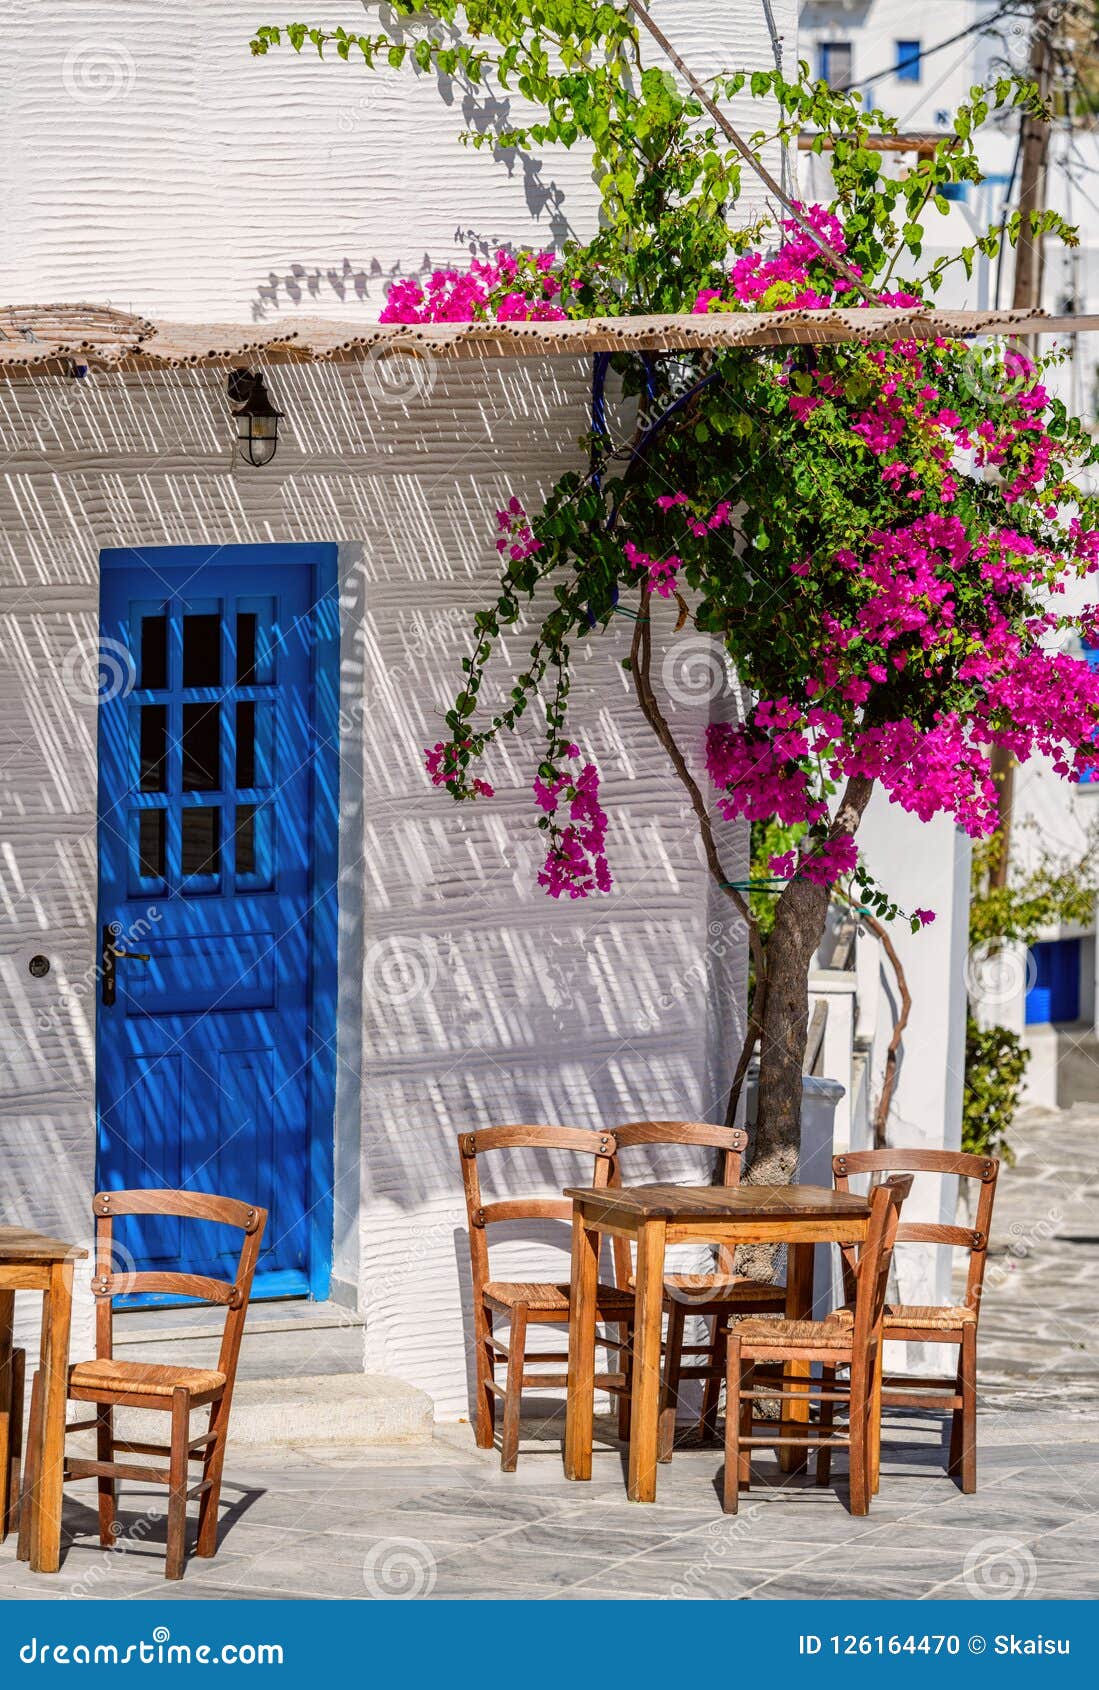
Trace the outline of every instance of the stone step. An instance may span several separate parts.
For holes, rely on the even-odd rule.
[[[430,1442],[433,1428],[433,1404],[420,1389],[384,1375],[344,1374],[238,1380],[234,1394],[229,1431],[230,1450],[244,1446],[276,1446],[334,1444],[362,1447]],[[151,1411],[117,1409],[115,1435],[131,1441],[166,1442],[168,1415],[157,1412],[155,1423]],[[194,1436],[205,1423],[205,1410],[195,1412],[192,1427]],[[94,1444],[94,1433],[80,1434],[86,1448]]]
[[[367,1374],[343,1374],[239,1381],[234,1392],[230,1424],[230,1441],[238,1445],[282,1445],[320,1443],[367,1445],[429,1442],[433,1432],[433,1403],[422,1390],[392,1377]]]

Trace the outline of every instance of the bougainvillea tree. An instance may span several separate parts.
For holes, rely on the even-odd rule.
[[[754,970],[749,1032],[733,1081],[732,1112],[753,1049],[760,1051],[759,1116],[751,1178],[788,1179],[796,1167],[810,967],[837,892],[888,920],[931,921],[932,910],[900,911],[859,862],[857,831],[874,788],[924,822],[945,814],[976,839],[997,826],[991,748],[1047,758],[1070,781],[1091,765],[1099,711],[1099,674],[1077,654],[1099,631],[1099,612],[1074,616],[1063,605],[1066,585],[1099,569],[1097,513],[1075,481],[1097,453],[1043,379],[1044,365],[1009,345],[919,336],[901,314],[885,336],[846,344],[717,348],[612,361],[626,395],[641,399],[636,429],[615,441],[596,414],[589,471],[566,474],[536,511],[512,498],[498,514],[499,593],[474,619],[470,651],[442,739],[426,752],[428,777],[458,803],[492,801],[483,761],[492,744],[532,715],[545,733],[531,776],[532,819],[545,835],[540,885],[551,898],[613,896],[615,826],[600,804],[599,775],[568,712],[573,646],[600,633],[623,606],[635,617],[629,668],[638,704],[691,800],[711,874],[748,928]],[[471,269],[395,284],[384,314],[393,321],[878,308],[913,313],[938,290],[950,261],[922,265],[923,224],[947,208],[943,187],[980,178],[971,135],[996,105],[1037,106],[1035,90],[1007,81],[974,93],[933,155],[891,175],[871,140],[892,122],[801,74],[731,74],[710,85],[721,101],[748,92],[767,102],[772,141],[814,130],[827,145],[834,193],[828,206],[789,205],[746,227],[735,211],[744,160],[696,99],[644,54],[627,7],[580,0],[516,4],[397,1],[376,35],[266,28],[253,44],[262,53],[284,41],[375,63],[402,64],[523,95],[522,115],[501,135],[473,134],[474,145],[589,147],[603,204],[598,235],[555,254],[494,254]],[[723,645],[749,703],[741,721],[712,723],[700,745],[676,738],[653,676],[653,653],[687,624]],[[776,895],[766,935],[721,858],[714,817],[781,822],[792,842],[769,862]],[[485,675],[502,634],[528,623],[530,653],[501,698]],[[957,257],[966,268],[1019,234],[1012,218]],[[1046,213],[1035,232],[1073,233]]]

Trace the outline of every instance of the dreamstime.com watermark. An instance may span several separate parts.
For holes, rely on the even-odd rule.
[[[434,1550],[418,1539],[395,1537],[381,1540],[370,1548],[363,1562],[363,1579],[369,1598],[376,1600],[414,1600],[430,1598],[437,1580],[437,1565]]]
[[[705,1550],[698,1559],[682,1570],[679,1576],[662,1596],[660,1600],[684,1600],[710,1588],[713,1573],[722,1566],[736,1547],[747,1539],[753,1526],[762,1512],[762,1505],[756,1504],[739,1511],[735,1521],[727,1517],[712,1522],[707,1529]]]
[[[25,1666],[53,1665],[88,1666],[219,1666],[280,1666],[285,1664],[283,1646],[277,1643],[227,1642],[220,1645],[173,1643],[168,1627],[155,1626],[149,1638],[127,1643],[49,1643],[32,1636],[18,1649],[18,1660]]]
[[[62,986],[53,1001],[40,1007],[37,1016],[37,1028],[40,1033],[61,1030],[81,1008],[83,1002],[101,983],[103,975],[103,958],[101,954],[75,979]],[[112,943],[120,951],[133,950],[147,937],[153,926],[162,919],[162,912],[154,903],[146,908],[144,915],[136,916],[127,927],[117,921],[109,923],[108,932]]]
[[[963,1568],[963,1581],[968,1592],[974,1599],[1011,1600],[1028,1597],[1036,1582],[1038,1569],[1035,1557],[1025,1543],[1006,1534],[994,1534],[979,1541],[967,1551]]]

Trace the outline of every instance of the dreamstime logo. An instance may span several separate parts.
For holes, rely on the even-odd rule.
[[[671,979],[656,998],[648,998],[637,1017],[637,1032],[653,1031],[666,1024],[668,1012],[688,997],[694,998],[705,990],[712,966],[726,958],[732,942],[728,926],[724,921],[714,920],[708,924],[708,939],[704,954],[695,958],[690,965]]]
[[[1037,965],[1032,951],[1019,945],[986,942],[969,950],[965,966],[965,983],[968,996],[974,1002],[989,1006],[1011,1002],[1032,989],[1037,979]]]
[[[362,366],[364,383],[369,394],[376,403],[403,405],[428,399],[434,388],[438,372],[437,361],[421,349],[412,345],[383,340],[371,348]]]
[[[361,728],[363,721],[371,719],[375,709],[400,707],[403,703],[406,687],[421,680],[424,665],[433,661],[454,639],[456,633],[465,634],[468,613],[459,606],[450,606],[426,616],[420,611],[412,611],[409,633],[402,637],[401,656],[390,663],[383,657],[373,668],[371,684],[357,697],[341,708],[339,716],[340,733],[345,738]]]
[[[685,1567],[677,1570],[678,1578],[660,1599],[665,1600],[682,1600],[694,1597],[700,1590],[706,1594],[713,1590],[712,1575],[735,1549],[746,1541],[762,1513],[762,1505],[757,1503],[741,1509],[735,1518],[726,1516],[709,1524],[705,1537],[699,1540],[702,1552],[696,1560]]]
[[[372,1598],[382,1600],[422,1599],[430,1596],[436,1583],[437,1567],[435,1556],[429,1547],[421,1541],[409,1538],[387,1538],[373,1545],[366,1555],[363,1566],[363,1577],[366,1588]]]
[[[1037,371],[1036,364],[1023,342],[1010,340],[994,345],[971,342],[962,358],[959,375],[962,386],[970,396],[981,401],[985,407],[996,408],[1015,402],[1035,384]]]
[[[1078,0],[1060,0],[1060,3],[1043,6],[1041,13],[1025,21],[1013,20],[1006,31],[996,31],[1004,45],[1005,54],[1013,69],[1021,71],[1029,68],[1031,56],[1031,43],[1034,38],[1049,40],[1067,19],[1084,20],[1089,9]]]
[[[1018,1540],[1003,1534],[996,1534],[975,1543],[966,1554],[963,1569],[963,1582],[972,1597],[984,1599],[1008,1600],[1024,1597],[1032,1590],[1037,1578],[1037,1563],[1029,1548]]]
[[[671,1300],[689,1307],[712,1303],[716,1294],[714,1264],[707,1269],[690,1272],[673,1272],[666,1277],[666,1291]]]
[[[83,1010],[82,1000],[90,994],[102,979],[104,958],[100,954],[76,979],[60,983],[49,1000],[41,1005],[37,1019],[39,1032],[58,1031],[71,1025],[72,1019]],[[154,903],[146,908],[143,916],[138,916],[126,927],[117,920],[108,925],[109,938],[119,949],[136,949],[148,935],[152,926],[162,920],[162,912]]]
[[[119,1557],[128,1553],[131,1548],[142,1545],[155,1531],[164,1514],[155,1502],[145,1510],[142,1515],[127,1527],[117,1519],[111,1522],[109,1533],[114,1540],[111,1555],[98,1558],[82,1579],[69,1587],[66,1594],[68,1599],[93,1599],[104,1596],[102,1586],[109,1581],[120,1564]],[[162,1637],[154,1633],[154,1641],[166,1641],[169,1634],[165,1631]]]
[[[115,640],[90,637],[76,642],[66,655],[62,665],[62,680],[66,691],[77,703],[104,703],[119,697],[127,697],[135,685],[136,673],[132,657],[124,644]]]
[[[418,998],[430,995],[437,977],[437,958],[434,945],[430,940],[405,936],[394,936],[377,942],[370,947],[366,956],[366,990],[372,1000],[395,1007],[409,1003]]]
[[[1027,1260],[1037,1247],[1046,1243],[1055,1236],[1063,1220],[1063,1213],[1058,1209],[1052,1207],[1044,1217],[1032,1223],[1013,1222],[1009,1229],[1011,1240],[1003,1254],[987,1261],[982,1289],[982,1297],[1002,1288],[1016,1269],[1019,1262]]]
[[[666,649],[662,662],[662,680],[667,693],[675,702],[687,706],[696,706],[710,702],[720,696],[732,686],[732,678],[726,656],[716,641],[704,634],[692,634],[673,643]]]
[[[69,95],[79,103],[87,105],[104,105],[129,95],[136,81],[136,68],[133,56],[127,47],[118,43],[103,43],[86,40],[73,45],[65,56],[62,72],[63,84]]]

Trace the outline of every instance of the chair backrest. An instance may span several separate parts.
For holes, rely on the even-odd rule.
[[[576,1128],[534,1125],[505,1125],[457,1135],[467,1213],[475,1304],[479,1306],[484,1285],[490,1280],[487,1228],[497,1223],[537,1219],[571,1220],[573,1210],[570,1199],[540,1196],[512,1197],[485,1204],[481,1191],[478,1158],[489,1151],[515,1149],[586,1153],[594,1158],[592,1186],[604,1189],[609,1183],[616,1142],[612,1134]]]
[[[727,1188],[739,1185],[744,1154],[747,1144],[747,1133],[742,1129],[707,1123],[679,1121],[640,1121],[614,1127],[614,1137],[617,1148],[612,1160],[610,1183],[614,1188],[623,1184],[619,1152],[641,1145],[694,1146],[722,1151],[719,1183]],[[632,1250],[628,1239],[615,1237],[612,1241],[616,1283],[621,1287],[627,1286],[633,1271]],[[731,1264],[731,1252],[723,1248],[719,1258],[723,1268]]]
[[[859,1253],[856,1272],[853,1358],[868,1358],[871,1341],[879,1331],[885,1305],[893,1248],[899,1233],[901,1207],[913,1184],[911,1174],[893,1174],[875,1186],[871,1193],[871,1213],[867,1236]]]
[[[181,1296],[227,1309],[218,1366],[232,1386],[250,1296],[268,1211],[242,1201],[194,1191],[150,1189],[99,1192],[92,1201],[96,1222],[96,1257],[92,1288],[96,1303],[96,1354],[103,1359],[112,1357],[114,1296],[148,1293]],[[113,1224],[115,1217],[141,1215],[172,1217],[219,1223],[239,1229],[245,1235],[233,1282],[180,1271],[115,1271]]]
[[[918,1221],[900,1223],[897,1235],[898,1243],[926,1242],[969,1251],[965,1306],[976,1311],[979,1307],[999,1165],[998,1159],[960,1152],[887,1148],[880,1150],[842,1153],[832,1158],[836,1189],[847,1192],[851,1176],[869,1175],[872,1186],[886,1173],[931,1173],[957,1176],[980,1183],[974,1224],[970,1227]],[[844,1262],[845,1282],[849,1279],[853,1258],[845,1251]]]

